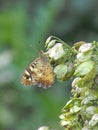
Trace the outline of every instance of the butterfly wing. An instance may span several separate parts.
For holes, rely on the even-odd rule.
[[[22,78],[22,83],[25,85],[38,85],[39,87],[41,86],[45,88],[46,88],[52,85],[54,81],[54,77],[53,70],[50,63],[48,58],[45,53],[41,52],[39,56],[39,58],[38,58],[33,62],[29,65],[29,66],[25,71]]]

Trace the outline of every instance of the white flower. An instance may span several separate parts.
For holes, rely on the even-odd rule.
[[[64,53],[63,45],[61,43],[57,43],[50,49],[49,49],[47,53],[49,54],[49,57],[55,60],[57,60],[61,58],[63,55],[64,57],[65,51]]]
[[[81,53],[89,51],[92,47],[92,43],[88,43],[81,45],[79,49],[79,52],[83,52]]]
[[[59,117],[61,119],[65,119],[65,117],[62,113]]]
[[[68,121],[62,120],[61,123],[62,126],[65,126],[70,124],[70,121]]]
[[[95,113],[97,114],[93,115],[92,119],[89,121],[89,125],[91,126],[95,126],[98,122],[98,113]]]
[[[78,53],[77,56],[76,56],[79,61],[82,62],[86,61],[91,58],[91,54],[93,54],[91,52],[86,54],[82,53]]]

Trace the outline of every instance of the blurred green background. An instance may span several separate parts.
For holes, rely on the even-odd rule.
[[[46,90],[41,88],[37,88],[36,86],[28,87],[21,85],[20,81],[24,70],[28,65],[31,62],[37,57],[40,50],[45,50],[44,45],[46,39],[51,35],[57,36],[63,40],[71,45],[78,41],[84,41],[91,42],[94,40],[98,41],[98,1],[96,0],[39,0],[35,0],[37,1],[31,0],[0,0],[0,130],[36,130],[43,125],[47,125],[53,128],[58,128],[58,130],[62,129],[57,127],[59,127],[59,116],[61,109],[71,96],[70,92],[71,88],[71,81],[60,83],[55,80],[54,86]]]

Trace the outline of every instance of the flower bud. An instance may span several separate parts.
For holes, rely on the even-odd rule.
[[[61,65],[57,65],[54,69],[54,72],[56,76],[59,80],[63,80],[63,79],[65,76],[67,72],[67,66],[63,64],[59,64]]]
[[[95,106],[90,106],[86,108],[86,112],[85,112],[87,117],[90,118],[95,114],[96,110],[97,110]]]
[[[48,43],[47,48],[48,49],[54,46],[56,42],[56,40],[52,40]]]
[[[86,54],[82,53],[78,53],[77,56],[77,58],[79,62],[83,62],[89,60],[91,57],[91,52]]]
[[[82,45],[81,45],[79,49],[80,50],[78,51],[83,53],[88,51],[92,49],[92,43],[87,43]]]
[[[46,44],[46,47],[48,45],[52,38],[52,36],[48,37],[45,44]]]
[[[75,72],[75,75],[79,76],[83,76],[87,74],[92,71],[93,67],[94,67],[94,63],[91,61],[87,61],[82,63],[77,67],[77,68]]]
[[[92,118],[89,122],[89,125],[92,126],[96,126],[94,125],[98,124],[98,113],[96,114],[94,114]],[[97,126],[97,128],[98,128],[98,127]]]

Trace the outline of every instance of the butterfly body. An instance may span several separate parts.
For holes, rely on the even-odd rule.
[[[33,61],[27,68],[24,73],[22,79],[22,83],[25,85],[39,85],[37,86],[42,87],[47,88],[53,84],[54,80],[53,70],[51,66],[50,62],[46,54],[42,52],[41,52],[38,58]]]

